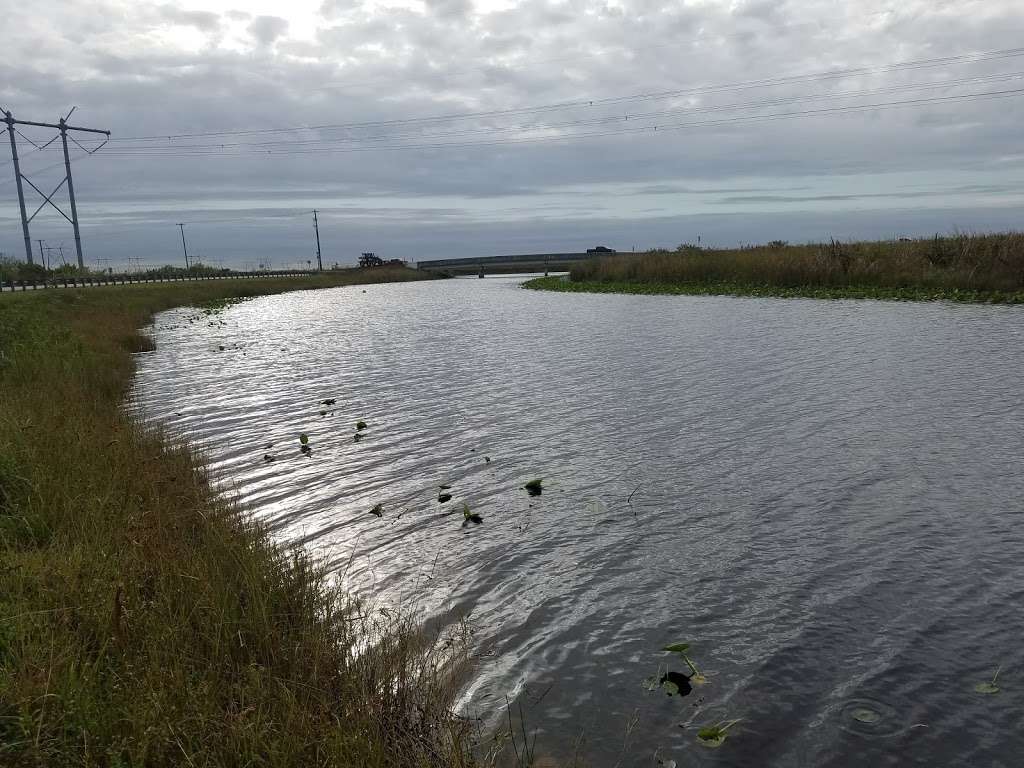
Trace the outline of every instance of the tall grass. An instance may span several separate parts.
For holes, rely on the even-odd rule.
[[[683,246],[676,250],[608,256],[574,265],[569,276],[573,282],[758,286],[785,289],[842,288],[921,289],[934,292],[1016,293],[1024,290],[1024,233],[1013,232],[1002,234],[976,235],[967,234],[902,241],[859,242],[798,245],[779,244],[723,250]]]
[[[469,727],[451,712],[454,681],[462,663],[460,637],[428,635],[408,622],[389,619],[347,599],[306,556],[274,544],[259,525],[212,491],[197,455],[128,419],[121,406],[134,367],[129,352],[149,346],[136,330],[160,309],[235,296],[341,284],[417,278],[411,270],[375,269],[305,278],[42,291],[0,297],[0,765],[30,766],[469,766]]]

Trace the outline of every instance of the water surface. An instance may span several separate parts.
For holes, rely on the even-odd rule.
[[[207,451],[216,474],[281,536],[324,553],[351,588],[434,615],[468,615],[477,629],[478,673],[465,694],[465,710],[493,722],[508,698],[522,703],[528,730],[538,729],[538,753],[566,759],[576,748],[596,766],[652,766],[659,757],[686,766],[1017,765],[1024,748],[1024,474],[1024,343],[1024,309],[1015,307],[716,297],[660,297],[541,293],[519,289],[519,279],[490,278],[343,288],[258,298],[196,321],[194,309],[165,312],[156,322],[157,352],[141,357],[135,401],[145,414],[183,431]],[[710,682],[683,699],[645,690],[641,682],[661,669],[686,669],[659,648],[685,640]],[[711,751],[695,744],[698,726],[742,717],[724,747]],[[1002,664],[999,695],[973,693]],[[521,486],[542,476],[543,495],[532,499]],[[485,522],[462,527],[464,503]],[[299,433],[308,433],[312,455],[300,454]],[[451,484],[451,502],[436,501],[441,484]],[[356,442],[356,421],[369,424]]]

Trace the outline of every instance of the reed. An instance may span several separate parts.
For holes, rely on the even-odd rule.
[[[669,293],[731,293],[763,295],[924,299],[946,298],[969,301],[1024,301],[1024,233],[1011,232],[999,234],[962,234],[913,240],[862,242],[836,242],[796,245],[781,242],[735,249],[706,249],[684,244],[674,251],[665,250],[600,257],[572,267],[569,281],[598,291],[617,284],[624,292]],[[552,280],[532,287],[559,288]]]

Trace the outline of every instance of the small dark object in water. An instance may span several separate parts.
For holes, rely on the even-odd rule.
[[[219,346],[219,351],[224,351],[225,349],[226,348],[222,345]]]
[[[383,511],[382,504],[377,504],[370,510],[370,514],[374,515],[379,518],[382,517]]]
[[[485,456],[484,458],[486,463],[490,463],[491,461],[490,457],[489,456]]]
[[[542,479],[536,479],[527,483],[524,487],[528,492],[530,496],[539,496],[542,492]]]
[[[318,414],[322,417],[327,415],[327,411],[325,410],[320,410]]]
[[[357,432],[354,436],[354,442],[358,442],[362,439],[363,435]]]
[[[360,420],[356,424],[356,431],[360,431],[367,428],[367,425],[365,421]]]
[[[301,449],[300,449],[302,453],[308,456],[312,456],[312,448],[308,445],[302,445]]]
[[[481,516],[475,513],[471,513],[470,515],[466,517],[463,526],[470,522],[480,525],[483,521]]]
[[[337,402],[335,398],[330,398],[320,401],[321,406],[322,405],[333,405]]]
[[[438,487],[442,490],[447,490],[453,487],[449,484],[443,484]]]
[[[452,495],[447,493],[440,493],[438,497],[438,502],[444,503],[452,499]]]
[[[678,672],[669,671],[660,678],[659,685],[664,687],[666,683],[672,684],[666,688],[669,695],[677,695],[681,697],[685,696],[692,692],[692,687],[690,683],[690,677],[682,673]]]
[[[273,447],[274,443],[269,443],[263,448],[266,450],[268,450]]]
[[[269,454],[265,454],[263,458],[264,458],[264,461],[268,463],[274,461],[275,457],[274,456]]]

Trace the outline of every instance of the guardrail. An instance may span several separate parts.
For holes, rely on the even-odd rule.
[[[151,284],[155,283],[242,279],[277,277],[298,277],[319,274],[313,271],[262,271],[258,272],[233,273],[214,275],[193,275],[158,277],[146,277],[128,274],[79,277],[73,276],[35,280],[16,280],[0,281],[0,292],[10,292],[56,288],[81,288],[120,285]]]

